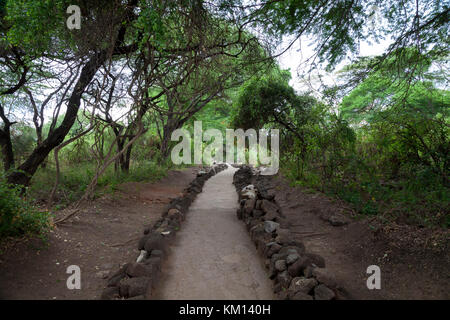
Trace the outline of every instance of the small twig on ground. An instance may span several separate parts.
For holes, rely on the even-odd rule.
[[[53,224],[56,225],[61,223],[65,221],[71,217],[73,216],[80,211],[80,208],[77,208],[73,210],[73,211],[62,218],[54,221]]]
[[[307,237],[314,236],[325,235],[329,233],[320,233],[304,232],[299,232],[291,231],[291,233],[298,234],[302,235],[302,237]]]
[[[133,241],[139,240],[140,237],[135,237],[137,238],[130,239],[122,243],[112,244],[114,245],[109,245],[110,247],[114,247],[123,246],[128,244]]]

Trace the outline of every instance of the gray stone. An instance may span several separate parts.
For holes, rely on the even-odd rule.
[[[119,287],[108,287],[103,290],[103,291],[100,298],[102,300],[110,300],[114,299],[119,298]]]
[[[273,257],[272,256],[273,254],[278,253],[282,246],[275,242],[270,242],[271,245],[269,246],[267,246],[265,254],[267,258]]]
[[[292,294],[293,295],[298,292],[301,292],[307,294],[318,284],[317,280],[310,278],[310,279],[302,277],[297,277],[293,279],[292,280],[290,284],[289,289],[289,290]]]
[[[289,230],[288,229],[278,228],[277,231],[277,237],[275,238],[276,242],[277,242],[283,245],[288,245],[292,243],[292,236]]]
[[[349,223],[349,220],[343,215],[339,213],[335,213],[328,218],[329,223],[333,226],[341,226],[345,225]]]
[[[110,277],[108,280],[107,286],[110,287],[112,287],[117,286],[121,279],[124,279],[122,278],[126,277],[126,270],[129,264],[126,264],[120,268],[117,272],[110,276]]]
[[[273,214],[277,216],[278,208],[278,206],[272,202],[265,199],[264,198],[261,202],[261,207],[262,211],[266,214]]]
[[[325,285],[323,284],[319,284],[314,290],[314,296],[316,300],[332,300],[334,297],[335,299],[335,293]]]
[[[288,271],[291,276],[293,277],[297,277],[303,275],[303,273],[307,266],[310,265],[310,261],[307,257],[301,256],[293,263],[293,264],[288,267]]]
[[[289,275],[287,271],[282,271],[284,272],[278,273],[277,278],[277,282],[281,284],[282,288],[288,288],[291,282],[292,277]]]
[[[241,192],[241,199],[256,199],[257,194],[255,193],[257,192],[254,186],[253,185],[249,185],[245,187],[244,187]]]
[[[285,259],[287,255],[285,254],[276,253],[271,256],[271,264],[273,264],[274,265],[276,261]]]
[[[306,294],[302,292],[298,292],[294,294],[289,298],[292,300],[313,300],[313,297],[310,295]]]
[[[119,291],[121,296],[126,298],[133,297],[141,295],[147,295],[150,288],[151,291],[151,279],[148,277],[137,277],[135,278],[128,278],[120,280]]]
[[[303,272],[305,277],[307,278],[311,278],[313,276],[313,272],[315,268],[314,267],[310,265],[305,268]]]
[[[280,292],[282,289],[282,287],[280,283],[278,283],[273,286],[273,291],[275,294]]]
[[[260,255],[263,255],[266,248],[267,239],[263,237],[258,237],[255,241],[255,243],[257,250]]]
[[[289,246],[284,246],[280,251],[280,253],[286,253],[287,255],[294,254],[302,255],[304,253],[304,249],[303,246],[301,247],[296,246],[292,245],[287,245]]]
[[[297,261],[300,257],[298,253],[292,253],[288,255],[286,259],[286,263],[289,265],[293,264],[296,260]]]
[[[252,228],[262,222],[257,219],[253,219],[250,217],[248,217],[246,221],[247,230],[253,229]]]
[[[275,222],[271,221],[265,221],[264,224],[264,229],[267,233],[271,233],[277,230],[279,226],[279,224]]]
[[[287,300],[289,299],[287,290],[282,290],[278,292],[277,295],[278,300]]]
[[[146,251],[151,253],[152,250],[160,250],[164,251],[165,249],[165,242],[162,235],[161,234],[153,233],[151,234],[150,234],[146,242],[145,243],[144,248]]]
[[[333,288],[337,288],[337,283],[335,277],[325,268],[315,268],[312,272],[312,276],[314,276],[319,282],[320,283],[324,284],[329,287]]]
[[[184,216],[179,210],[175,208],[171,208],[170,210],[169,208],[168,215],[169,219],[174,220],[176,220],[180,222],[184,220]]]
[[[152,272],[154,273],[161,270],[161,258],[159,257],[153,257],[153,256],[145,260],[144,261],[143,263],[152,267]]]
[[[261,223],[255,226],[250,229],[250,236],[253,241],[258,238],[264,234],[265,234],[264,225]]]
[[[259,218],[263,216],[264,214],[264,212],[258,209],[254,209],[252,213],[252,216],[255,218]]]
[[[272,211],[268,213],[266,213],[263,217],[263,219],[266,221],[273,221],[277,220],[279,216],[278,215],[276,212]]]
[[[275,262],[275,269],[280,272],[282,272],[287,269],[286,261],[284,260],[279,260]]]
[[[256,201],[253,197],[253,199],[246,200],[243,208],[244,212],[244,214],[250,215],[252,212],[255,206]]]
[[[147,277],[151,276],[152,272],[152,265],[145,264],[139,263],[133,263],[128,266],[126,272],[129,277],[143,277],[147,276]]]
[[[269,278],[273,280],[277,275],[277,270],[275,268],[274,264],[269,264],[269,270],[268,275],[269,273]]]

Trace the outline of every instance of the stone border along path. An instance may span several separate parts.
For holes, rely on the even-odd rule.
[[[136,262],[128,263],[125,264],[108,278],[106,287],[101,294],[101,299],[107,300],[116,299],[149,299],[153,297],[155,286],[157,285],[160,278],[162,259],[168,254],[168,245],[174,238],[181,225],[184,220],[189,207],[198,194],[202,192],[202,188],[206,181],[217,173],[228,168],[227,164],[221,164],[213,166],[208,172],[200,171],[197,176],[189,185],[184,192],[182,196],[172,200],[164,211],[160,219],[150,228],[144,229],[144,235],[140,240],[138,246],[140,254]]]
[[[274,198],[274,193],[265,187],[264,176],[255,176],[251,167],[243,166],[234,174],[233,182],[239,195],[239,201],[240,205],[237,211],[238,218],[244,221],[252,239],[260,255],[264,257],[266,267],[269,271],[269,278],[275,281],[273,290],[281,300],[321,300],[346,299],[345,289],[340,288],[332,274],[325,269],[325,261],[321,256],[306,252],[305,247],[302,243],[294,240],[290,233],[288,224]]]

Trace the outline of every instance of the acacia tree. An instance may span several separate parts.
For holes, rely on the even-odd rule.
[[[5,49],[19,47],[30,56],[34,55],[41,59],[49,56],[64,60],[77,59],[83,66],[77,79],[69,90],[66,106],[66,111],[60,124],[50,130],[46,138],[41,140],[27,159],[17,167],[17,170],[10,172],[7,177],[9,183],[27,185],[39,166],[53,149],[61,144],[74,123],[81,103],[81,98],[87,87],[95,75],[98,69],[114,56],[123,55],[136,49],[132,46],[125,45],[125,35],[127,28],[133,19],[132,11],[138,1],[130,1],[125,4],[120,1],[102,1],[95,4],[89,3],[82,8],[91,14],[87,16],[87,24],[95,22],[95,29],[91,29],[89,33],[72,34],[61,24],[56,23],[65,20],[63,14],[67,5],[66,1],[57,1],[53,3],[42,1],[31,2],[25,1],[8,1],[6,5],[6,13],[2,22],[8,36],[8,43],[2,43]],[[23,17],[24,11],[31,13]],[[48,13],[56,13],[50,18]],[[26,25],[34,28],[22,28]],[[49,18],[43,21],[42,16]]]
[[[308,0],[262,1],[254,0],[246,4],[247,10],[256,7],[251,13],[257,16],[254,23],[255,28],[259,27],[260,33],[265,33],[272,36],[280,42],[285,35],[289,40],[287,45],[283,45],[278,55],[283,53],[293,46],[295,42],[305,38],[312,38],[314,45],[314,51],[312,56],[306,58],[303,64],[297,71],[302,75],[307,77],[320,66],[325,66],[327,71],[333,70],[338,64],[346,59],[357,56],[361,41],[368,41],[375,43],[385,39],[392,39],[391,43],[382,55],[366,64],[364,69],[349,85],[356,86],[369,75],[389,65],[394,70],[400,69],[404,66],[417,71],[424,62],[440,60],[442,56],[448,56],[450,42],[448,24],[450,13],[450,7],[448,2],[429,0],[404,0],[398,1],[376,0],[324,0],[312,1]],[[409,83],[411,74],[406,74],[403,80]],[[413,56],[407,49],[415,48]]]
[[[406,84],[395,75],[411,72],[406,68],[401,72],[387,68],[381,69],[367,78],[347,95],[343,99],[340,105],[340,111],[344,119],[351,121],[354,125],[362,127],[366,135],[374,138],[377,142],[378,147],[385,156],[385,166],[391,168],[391,178],[397,178],[402,165],[411,164],[428,168],[441,177],[444,183],[448,183],[448,172],[450,163],[449,154],[448,122],[449,116],[450,95],[448,91],[437,88],[433,82],[437,75],[429,71],[431,63],[429,62],[420,66],[423,71],[414,73],[414,80]],[[349,74],[358,73],[360,65],[356,64],[345,68],[342,76],[346,78]],[[425,75],[425,79],[421,76]]]
[[[158,128],[158,132],[161,142],[161,155],[168,156],[170,138],[173,131],[181,127],[198,112],[203,109],[206,105],[214,100],[223,99],[225,91],[238,87],[260,70],[267,62],[259,44],[256,39],[251,37],[241,43],[245,48],[235,56],[216,56],[198,65],[195,70],[185,77],[184,82],[180,85],[171,87],[170,83],[181,77],[177,71],[173,72],[167,77],[158,81],[158,86],[164,93],[164,100],[152,108],[157,115],[156,121]],[[238,53],[238,48],[234,50]]]
[[[2,1],[2,14],[1,19],[2,33],[7,36],[1,41],[1,52],[16,83],[3,90],[1,94],[14,94],[26,84],[28,69],[32,67],[30,61],[40,61],[51,58],[63,61],[77,61],[80,65],[80,72],[64,100],[66,111],[58,125],[51,129],[46,137],[40,137],[40,142],[24,162],[8,173],[8,183],[27,185],[39,166],[53,149],[62,143],[73,125],[88,87],[102,67],[108,69],[114,59],[134,59],[132,72],[133,78],[131,87],[142,84],[147,90],[166,74],[172,65],[183,65],[193,71],[200,61],[219,55],[228,54],[227,49],[241,42],[242,29],[237,29],[236,39],[229,41],[218,33],[212,31],[220,24],[217,20],[205,27],[204,19],[209,13],[203,1],[160,1],[142,2],[137,0],[84,2],[80,4],[83,16],[82,31],[70,31],[65,26],[65,11],[70,2],[65,0],[45,1],[21,1]],[[161,97],[163,93],[151,97],[146,93],[146,101],[139,103],[138,120],[148,111],[152,103]],[[11,144],[3,138],[10,135],[9,129],[12,123],[3,111],[2,147],[8,149]],[[29,85],[27,97],[34,101],[35,109],[40,113],[35,93]],[[184,82],[182,78],[171,86]],[[52,70],[52,64],[43,67]],[[41,122],[36,125],[40,133]]]

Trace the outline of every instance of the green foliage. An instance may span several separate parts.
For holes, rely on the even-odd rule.
[[[169,163],[158,163],[154,160],[150,161],[134,161],[130,169],[129,173],[120,172],[115,172],[114,166],[109,167],[105,173],[100,176],[98,183],[98,194],[108,191],[114,191],[121,183],[128,182],[137,182],[144,181],[148,182],[157,181],[165,176],[169,167]],[[81,198],[94,175],[95,169],[92,162],[81,162],[67,163],[61,170],[61,178],[57,193],[56,199],[59,207],[67,205]],[[29,194],[39,200],[46,201],[54,185],[55,171],[52,163],[48,163],[46,168],[40,168],[35,175],[29,188]]]
[[[52,45],[57,46],[54,35],[55,31],[61,34],[67,29],[64,24],[66,17],[65,12],[69,2],[59,0],[39,1],[15,0],[13,1],[6,1],[6,10],[7,14],[6,18],[9,28],[7,35],[10,44],[23,47],[32,52],[42,52]]]
[[[384,70],[371,75],[344,98],[337,114],[330,107],[308,95],[297,95],[288,83],[289,77],[284,78],[278,73],[251,80],[242,87],[236,99],[232,122],[235,127],[249,128],[276,127],[280,129],[281,166],[283,171],[294,183],[319,190],[347,201],[361,214],[381,216],[389,220],[401,220],[410,223],[431,226],[447,226],[449,199],[448,171],[449,167],[449,92],[434,87],[431,81],[415,81],[406,86],[396,78],[400,73]]]
[[[11,236],[19,236],[29,234],[36,234],[43,235],[49,230],[49,213],[40,211],[33,206],[31,202],[21,197],[21,188],[17,186],[12,186],[5,183],[4,179],[0,179],[0,239]]]
[[[449,160],[448,92],[436,89],[428,83],[417,83],[409,88],[410,92],[405,100],[399,98],[404,96],[398,87],[387,88],[382,86],[387,83],[391,84],[390,79],[370,77],[342,100],[340,117],[318,107],[308,115],[308,120],[303,127],[304,137],[307,148],[301,148],[298,142],[290,143],[285,146],[281,163],[287,176],[305,186],[313,187],[324,192],[338,197],[352,204],[357,212],[366,215],[378,215],[390,220],[400,220],[407,223],[430,226],[448,226],[447,217],[450,203],[448,178]]]
[[[309,108],[315,103],[314,99],[308,96],[298,96],[295,92],[293,88],[289,86],[290,73],[287,71],[282,71],[278,69],[274,69],[269,75],[261,77],[256,77],[247,82],[240,90],[234,109],[235,110],[232,121],[233,126],[245,129],[252,128],[258,129],[271,124],[275,124],[285,126],[295,126],[305,121],[305,116]]]
[[[418,2],[412,0],[396,1],[365,0],[361,1],[341,0],[324,1],[301,0],[288,0],[284,1],[269,1],[261,10],[261,14],[270,17],[270,24],[264,19],[262,24],[266,32],[271,36],[294,35],[299,36],[311,36],[315,41],[315,53],[318,57],[317,62],[326,64],[329,70],[333,68],[344,59],[358,52],[360,41],[378,42],[379,40],[392,38],[393,43],[387,51],[384,57],[396,57],[391,62],[403,64],[402,59],[399,58],[397,49],[416,47],[423,53],[421,59],[434,59],[438,56],[449,51],[448,23],[449,17],[449,3],[444,1],[426,0]]]

